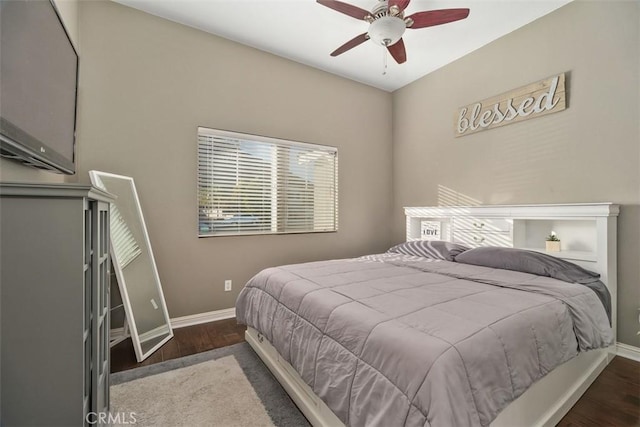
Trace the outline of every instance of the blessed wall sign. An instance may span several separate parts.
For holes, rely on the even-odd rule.
[[[456,137],[472,134],[480,131],[518,122],[564,110],[566,106],[565,81],[565,72],[558,75],[524,86],[501,95],[486,99],[460,108],[456,116],[455,131]]]

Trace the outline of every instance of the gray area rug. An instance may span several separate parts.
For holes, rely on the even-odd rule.
[[[267,368],[246,342],[148,366],[111,374],[111,414],[128,414],[134,411],[137,426],[229,426],[275,426],[288,427],[309,426],[308,422]]]

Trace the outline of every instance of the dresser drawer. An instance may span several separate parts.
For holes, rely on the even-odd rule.
[[[512,227],[512,221],[510,220],[499,218],[484,218],[462,217],[460,218],[455,218],[454,223],[455,229],[464,230],[471,230],[487,232],[510,232]]]

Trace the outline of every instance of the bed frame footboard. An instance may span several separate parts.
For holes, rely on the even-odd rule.
[[[249,344],[270,370],[292,399],[304,415],[314,427],[343,427],[344,425],[328,407],[311,389],[302,379],[289,363],[282,358],[277,351],[266,338],[255,329],[248,327],[245,333],[245,338]]]
[[[575,358],[558,367],[534,384],[524,393],[503,410],[495,420],[491,423],[491,427],[536,426],[554,426],[561,420],[587,389],[615,355],[615,347],[604,349],[594,350],[580,354]],[[340,427],[345,426],[328,407],[310,388],[288,362],[283,359],[272,345],[255,329],[248,327],[245,336],[248,343],[267,366],[301,411],[314,427]]]

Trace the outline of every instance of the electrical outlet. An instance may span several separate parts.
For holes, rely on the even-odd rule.
[[[232,280],[225,280],[224,287],[225,285],[224,290],[227,291],[231,291],[232,289]]]

